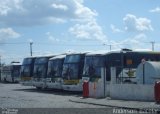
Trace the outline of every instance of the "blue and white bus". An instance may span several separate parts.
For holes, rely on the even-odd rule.
[[[20,80],[20,73],[21,63],[17,62],[13,62],[9,65],[3,66],[1,70],[2,70],[1,75],[1,81],[3,82],[18,83]]]
[[[49,59],[48,65],[48,69],[46,81],[46,86],[47,88],[56,89],[62,89],[62,81],[63,83],[62,74],[64,60],[66,56],[67,55],[58,55],[60,56],[56,56],[54,57]]]
[[[106,68],[106,56],[108,53],[108,51],[98,51],[94,52],[91,52],[87,54],[86,53],[84,65],[83,74],[82,80],[84,81],[84,80],[88,81],[92,81],[97,80],[101,78],[101,68]],[[111,78],[107,76],[107,78],[106,76],[107,80],[108,80]]]
[[[105,52],[100,54],[94,53],[96,54],[90,53],[86,54],[85,60],[83,73],[83,77],[89,77],[90,80],[92,80],[95,78],[100,78],[100,68],[105,68],[106,72],[106,81],[110,81],[111,79],[111,67],[115,67],[116,69],[116,78],[117,83],[136,83],[135,80],[135,72],[137,67],[142,61],[144,59],[147,61],[160,61],[160,52],[146,51],[138,51],[126,50],[123,50],[119,51],[113,51],[106,53]]]
[[[74,91],[82,91],[82,78],[83,72],[84,62],[85,54],[87,53],[74,53],[66,55],[66,57],[64,61],[62,74],[63,80],[63,84],[62,86],[63,90]]]
[[[50,58],[55,56],[56,55],[53,55],[49,56],[42,56],[36,57],[34,64],[33,79],[32,80],[33,86],[34,86],[38,89],[46,88],[45,87],[45,83],[47,75],[48,66],[48,62]]]
[[[34,63],[36,57],[27,57],[23,59],[23,62],[21,67],[20,74],[21,79],[20,83],[25,86],[32,86],[32,79],[33,75]]]

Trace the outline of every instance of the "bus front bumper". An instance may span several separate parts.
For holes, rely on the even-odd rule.
[[[33,86],[33,85],[32,81],[21,81],[20,84],[24,86]]]
[[[47,88],[54,89],[62,89],[62,84],[59,82],[47,82],[46,85]]]
[[[34,86],[38,88],[45,88],[45,83],[40,81],[33,81],[33,86]]]
[[[62,85],[63,90],[70,91],[82,92],[83,90],[82,85],[80,84],[76,85]]]

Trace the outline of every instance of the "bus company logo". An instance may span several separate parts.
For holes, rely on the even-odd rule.
[[[146,61],[144,57],[141,61],[144,65]]]
[[[7,108],[3,108],[2,110],[2,114],[18,114],[18,109],[13,109]]]

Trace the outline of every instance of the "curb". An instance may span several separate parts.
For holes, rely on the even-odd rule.
[[[89,104],[103,106],[105,106],[113,108],[121,108],[130,109],[139,110],[143,110],[139,108],[123,107],[110,105],[101,104],[97,103],[85,102],[81,101],[77,101],[69,99],[70,102],[78,103]]]
[[[82,101],[74,100],[69,99],[70,102],[78,103],[89,104],[93,105],[104,106],[112,108],[117,108],[124,109],[133,110],[140,111],[144,111],[148,110],[148,112],[152,112],[153,114],[152,110],[144,108],[140,108],[128,107],[120,106],[116,106],[105,104],[101,104],[97,103],[89,102]],[[160,112],[160,109],[159,109],[157,110],[156,111],[156,112]]]

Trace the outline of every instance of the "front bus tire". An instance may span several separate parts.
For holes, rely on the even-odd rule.
[[[42,87],[36,87],[37,90],[42,90]]]

